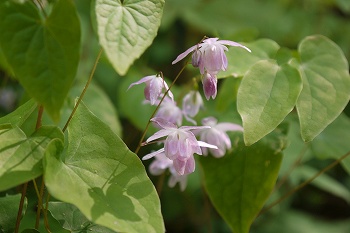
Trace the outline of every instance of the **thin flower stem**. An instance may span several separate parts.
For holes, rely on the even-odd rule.
[[[36,218],[35,229],[38,229],[39,227],[41,213],[42,207],[42,203],[43,203],[42,201],[44,192],[44,188],[45,186],[43,176],[42,179],[39,194],[37,190],[37,186],[35,184],[36,188],[36,189],[38,197],[38,202]],[[34,181],[35,183],[35,180]]]
[[[99,60],[102,54],[103,50],[102,48],[101,48],[98,54],[91,72],[88,80],[84,88],[75,105],[65,125],[62,130],[64,133],[67,128],[71,120],[77,109],[85,94],[91,82],[93,77]]]
[[[15,227],[15,233],[18,233],[19,231],[20,224],[22,215],[25,198],[27,190],[28,184],[28,182],[27,182],[23,184],[22,190],[21,197],[18,210]],[[38,130],[41,126],[42,122],[42,118],[44,109],[42,105],[40,105],[38,109],[38,113],[37,120],[35,128],[35,130]]]
[[[40,105],[38,111],[38,115],[36,125],[36,129],[39,129],[41,127],[42,123],[42,117],[44,109],[43,105]]]
[[[156,187],[156,188],[157,191],[159,198],[163,189],[163,186],[165,177],[165,173],[162,173],[158,179]]]
[[[309,147],[305,144],[302,150],[299,154],[297,159],[288,170],[286,173],[275,186],[274,191],[278,190],[281,186],[285,183],[289,176],[292,172],[300,163],[308,148]]]
[[[23,184],[21,196],[19,207],[17,215],[15,229],[15,233],[18,233],[19,232],[19,228],[22,215],[24,203],[27,189],[28,183],[29,182],[27,182]]]
[[[151,122],[151,120],[155,115],[159,108],[165,97],[173,86],[179,77],[181,75],[185,68],[189,63],[189,61],[188,60],[179,72],[169,87],[165,92],[159,103],[149,119],[149,120],[142,135],[140,140],[138,144],[138,146],[135,151],[135,153],[136,155],[139,151],[143,143],[142,143],[146,135],[148,129]],[[164,81],[164,78],[161,72],[160,73]]]
[[[48,204],[50,196],[49,192],[48,194],[47,192],[46,204],[45,208],[43,213],[44,213],[44,221],[46,230],[50,233],[51,233],[50,229],[49,228],[48,218],[47,216],[48,208]]]
[[[273,207],[281,202],[287,198],[294,193],[298,191],[302,188],[309,184],[315,179],[319,176],[332,168],[338,164],[344,159],[350,155],[350,150],[349,152],[345,154],[341,157],[320,171],[312,177],[306,181],[294,188],[288,192],[283,196],[263,209],[259,214],[259,215],[263,214]]]
[[[49,225],[47,216],[48,206],[49,193],[48,193],[46,201],[46,206],[44,209],[43,203],[42,201],[38,201],[38,207],[39,209],[39,205],[43,211],[44,217],[44,222],[46,230],[50,233],[51,233],[50,228],[49,230]],[[40,196],[40,192],[38,188],[37,184],[35,180],[33,180],[34,187],[36,194],[38,198],[38,200],[42,200],[42,197]]]

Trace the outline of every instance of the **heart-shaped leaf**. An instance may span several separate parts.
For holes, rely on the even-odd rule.
[[[301,61],[300,68],[303,84],[303,88],[297,103],[297,108],[300,122],[301,134],[304,141],[311,141],[337,117],[338,117],[348,103],[350,96],[350,79],[348,62],[340,48],[334,42],[323,36],[318,35],[305,38],[300,44],[298,49]]]
[[[31,1],[25,1],[22,5],[13,1],[6,0],[0,2],[0,14],[2,18],[0,21],[0,43],[7,60],[15,74],[16,77],[31,96],[44,106],[46,110],[56,122],[59,118],[59,113],[76,73],[79,59],[80,43],[80,25],[76,10],[71,0],[59,0],[53,7],[50,15],[45,20],[40,14],[38,10]]]
[[[274,61],[270,60],[262,60],[253,65],[243,78],[238,91],[237,100],[237,107],[243,121],[244,133],[244,138],[246,145],[250,145],[254,143],[276,128],[294,107],[302,88],[302,82],[298,70],[287,64],[280,66]]]
[[[282,155],[281,151],[285,146],[285,140],[281,137],[272,137],[268,136],[251,146],[247,147],[240,141],[236,149],[219,159],[212,157],[200,157],[200,162],[204,172],[205,187],[212,202],[216,209],[235,233],[248,233],[250,226],[261,209],[272,191],[276,181],[282,159]]]
[[[148,177],[144,167],[138,157],[128,149],[121,139],[106,125],[90,112],[84,104],[80,104],[68,127],[68,143],[64,149],[61,141],[57,140],[52,141],[48,147],[44,161],[44,172],[45,182],[50,193],[56,198],[62,201],[73,204],[91,221],[119,232],[164,232],[164,225],[160,209],[160,202],[154,186]],[[66,194],[69,189],[69,195]]]
[[[163,12],[164,0],[118,0],[112,1],[98,0],[94,0],[93,11],[96,17],[97,31],[99,41],[113,67],[120,75],[124,75],[135,60],[141,56],[148,46],[150,46],[157,33],[157,31],[160,25],[162,13]]]

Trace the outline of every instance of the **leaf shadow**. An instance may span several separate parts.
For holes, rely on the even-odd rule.
[[[125,169],[118,174],[117,171],[119,166],[117,166],[102,187],[94,187],[88,190],[90,197],[94,199],[94,204],[91,209],[91,215],[93,221],[103,216],[107,213],[111,214],[115,217],[122,220],[134,222],[139,222],[144,220],[144,217],[139,215],[141,205],[137,203],[139,199],[141,199],[149,195],[152,191],[152,186],[148,185],[147,180],[140,181],[135,174],[133,169]],[[135,183],[135,178],[137,179]]]

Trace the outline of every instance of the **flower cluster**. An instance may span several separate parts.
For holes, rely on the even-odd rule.
[[[196,121],[193,119],[204,105],[201,95],[197,90],[192,90],[183,97],[182,102],[182,109],[178,107],[173,95],[163,77],[156,75],[147,76],[136,82],[131,84],[129,88],[135,85],[146,83],[144,91],[145,99],[152,105],[159,105],[158,110],[151,121],[159,130],[147,139],[145,143],[158,142],[164,146],[160,149],[146,155],[141,159],[145,160],[155,158],[149,168],[150,173],[154,175],[160,175],[168,169],[171,175],[169,181],[169,186],[172,187],[179,182],[181,190],[185,190],[187,179],[187,175],[195,171],[195,154],[207,156],[210,152],[215,157],[219,158],[225,155],[227,150],[231,150],[231,141],[226,131],[243,131],[242,126],[231,123],[218,123],[214,117],[208,117],[201,120],[202,126],[196,126]],[[235,42],[223,40],[219,40],[216,38],[207,38],[201,43],[192,47],[177,57],[173,64],[176,63],[192,52],[192,65],[199,68],[202,75],[203,90],[207,100],[211,97],[214,99],[217,94],[217,81],[216,74],[221,70],[226,70],[228,65],[226,56],[224,52],[228,50],[225,45],[242,47],[249,51],[246,47]],[[183,117],[194,126],[182,126]]]

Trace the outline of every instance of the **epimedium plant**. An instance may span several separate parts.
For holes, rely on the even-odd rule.
[[[350,98],[350,82],[348,62],[340,48],[329,39],[321,35],[308,36],[300,42],[297,51],[281,48],[275,41],[263,39],[248,43],[242,43],[205,37],[173,60],[174,66],[188,55],[188,60],[170,85],[161,72],[157,74],[145,74],[144,78],[130,84],[128,92],[123,92],[124,96],[136,95],[134,85],[145,85],[144,94],[146,102],[156,106],[152,115],[146,116],[148,120],[136,151],[132,152],[101,115],[96,114],[82,100],[91,88],[90,84],[102,52],[118,74],[124,75],[136,59],[140,57],[156,36],[164,6],[163,0],[92,0],[92,19],[101,48],[85,86],[76,100],[63,125],[59,123],[75,78],[81,53],[80,48],[80,22],[73,0],[44,1],[38,0],[5,0],[0,3],[0,57],[5,70],[14,76],[32,99],[0,119],[0,190],[6,192],[20,185],[22,194],[1,196],[0,227],[5,232],[83,232],[87,229],[94,232],[165,232],[158,194],[137,154],[140,147],[156,142],[165,146],[144,156],[144,160],[154,157],[148,172],[156,176],[170,170],[169,185],[173,187],[179,182],[181,190],[186,189],[186,179],[195,169],[196,159],[203,172],[203,184],[212,204],[235,233],[247,233],[274,188],[291,131],[295,130],[295,108],[300,127],[300,134],[303,141],[314,143],[314,151],[321,142],[316,138],[320,134],[332,135],[334,128],[327,128],[342,112]],[[177,104],[176,93],[172,92],[174,84],[190,64],[199,70],[199,77],[189,79],[193,87],[183,98],[181,108]],[[218,105],[237,116],[235,120],[215,114],[217,110],[203,101],[198,83],[202,82],[204,95],[209,102],[217,101]],[[34,183],[37,197],[35,212],[25,207],[33,205],[25,196],[28,182]],[[346,169],[350,167],[345,159],[348,153],[344,151],[344,156],[335,158],[337,163],[341,163]],[[43,123],[43,112],[47,112],[52,120],[50,124]],[[156,128],[154,134],[145,139],[149,127]],[[21,224],[22,219],[32,219],[32,225]],[[218,92],[217,84],[220,79],[226,79]],[[36,122],[29,121],[30,116],[37,112]],[[335,128],[342,128],[342,123],[337,122]],[[199,112],[206,106],[205,116]],[[231,85],[230,80],[240,80]],[[239,125],[239,115],[244,126]],[[304,185],[314,180],[313,176]],[[44,196],[44,186],[48,192]],[[197,127],[197,121],[203,125]],[[50,202],[50,196],[56,199]]]

